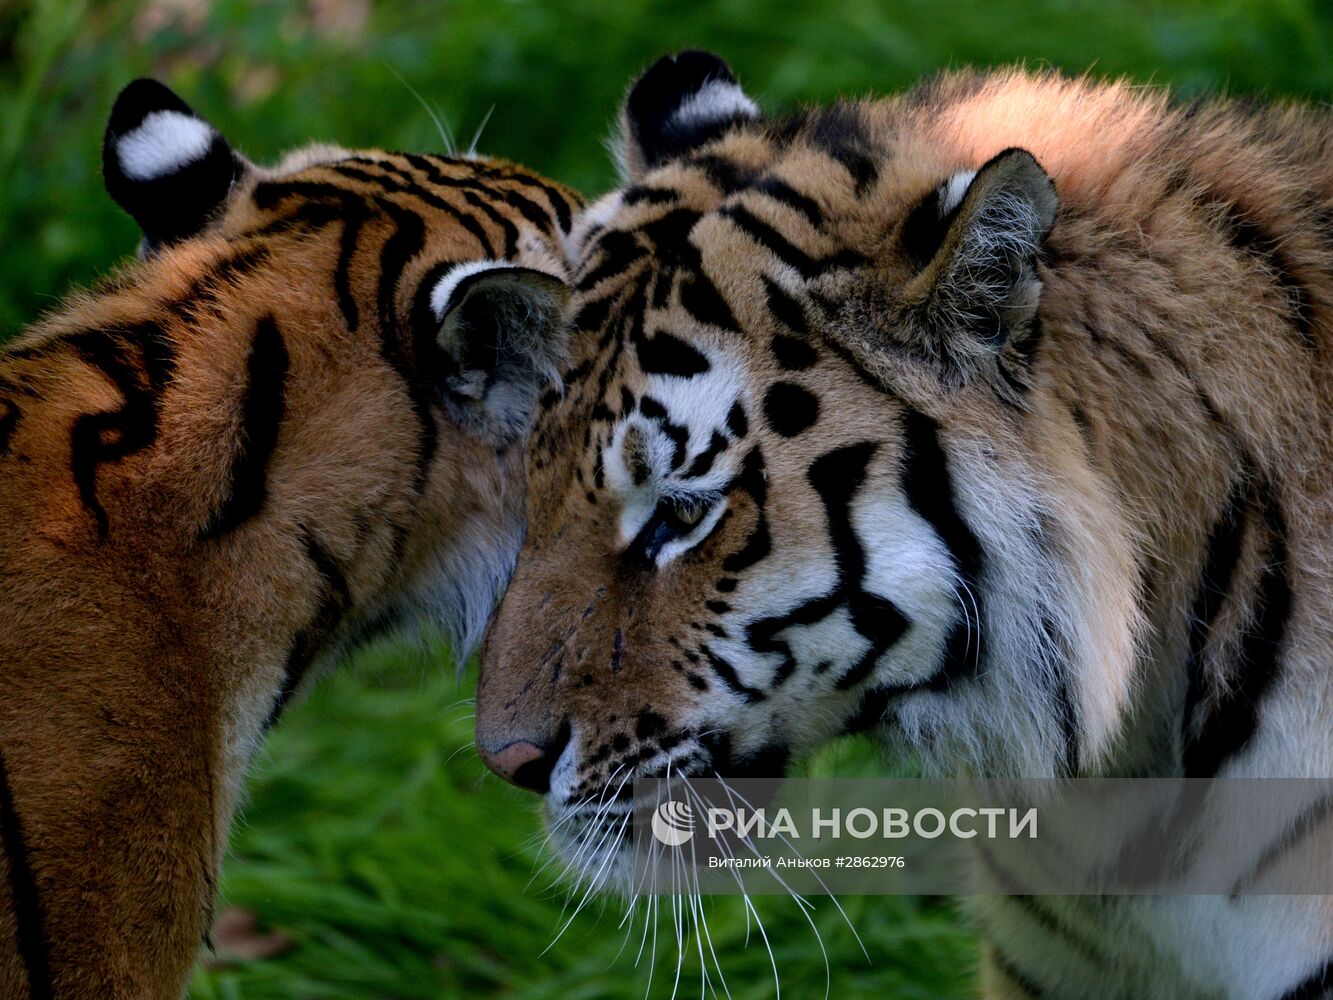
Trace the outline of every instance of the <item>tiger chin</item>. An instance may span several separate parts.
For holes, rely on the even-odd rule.
[[[260,741],[293,698],[349,644],[398,620],[424,620],[449,632],[461,657],[477,638],[513,564],[523,529],[522,442],[533,407],[563,360],[567,268],[563,248],[576,195],[506,161],[305,147],[268,169],[252,164],[165,86],[143,79],[123,90],[111,114],[103,150],[106,187],[143,228],[142,259],[90,293],[79,294],[0,353],[0,809],[6,889],[0,900],[0,996],[177,998],[211,922],[217,875],[243,774]]]
[[[477,707],[477,746],[495,772],[542,793],[575,864],[593,884],[627,870],[628,845],[611,838],[628,783],[643,777],[780,775],[790,759],[845,731],[863,729],[919,757],[931,773],[1000,776],[1309,776],[1333,775],[1330,537],[1333,371],[1333,123],[1325,110],[1172,104],[1159,92],[1019,71],[948,75],[895,98],[847,102],[769,120],[715,55],[687,51],[653,65],[631,89],[620,119],[624,186],[589,207],[574,225],[575,317],[565,395],[547,400],[530,437],[528,529],[516,572],[485,643]],[[999,896],[978,900],[987,997],[1295,999],[1325,995],[1333,982],[1333,911],[1327,898],[1032,899]]]

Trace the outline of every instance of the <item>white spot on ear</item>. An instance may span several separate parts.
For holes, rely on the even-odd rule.
[[[953,211],[960,204],[976,175],[976,170],[965,170],[957,173],[952,176],[944,183],[940,203],[940,213],[942,217]]]
[[[471,276],[488,270],[508,268],[512,266],[505,261],[480,260],[461,263],[448,270],[438,281],[431,293],[430,306],[437,318],[442,320],[450,307],[451,300],[460,283]]]
[[[213,128],[201,119],[181,112],[166,110],[149,113],[138,127],[118,139],[116,149],[122,173],[131,180],[146,182],[174,173],[205,155],[210,147],[216,134]]]
[[[736,83],[719,80],[713,80],[706,83],[681,103],[670,118],[673,125],[700,125],[740,118],[756,118],[760,114],[757,106]]]

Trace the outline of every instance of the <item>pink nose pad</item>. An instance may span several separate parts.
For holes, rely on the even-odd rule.
[[[543,795],[548,789],[550,777],[555,761],[547,756],[544,750],[531,742],[521,740],[512,742],[494,752],[478,747],[479,755],[488,768],[508,782]]]

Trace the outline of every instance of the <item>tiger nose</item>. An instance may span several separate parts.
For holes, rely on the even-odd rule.
[[[488,768],[498,775],[516,786],[528,789],[539,794],[545,794],[549,789],[550,777],[559,753],[553,754],[529,741],[517,740],[506,745],[495,751],[491,751],[479,746],[479,755]]]

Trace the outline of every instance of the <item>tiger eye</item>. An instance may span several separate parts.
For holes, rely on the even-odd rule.
[[[678,507],[676,511],[676,516],[683,525],[690,526],[696,525],[702,518],[704,511],[702,505],[689,505],[691,506]]]

